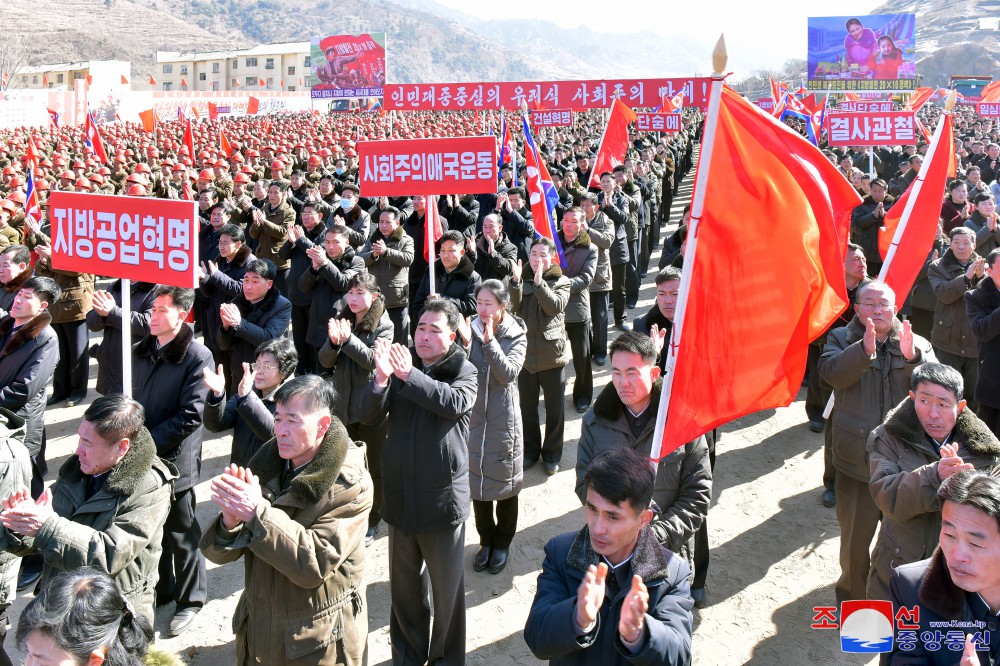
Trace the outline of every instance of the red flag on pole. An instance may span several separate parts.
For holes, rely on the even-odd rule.
[[[129,80],[124,76],[126,75],[121,75],[121,84],[123,85],[127,85],[129,84]]]
[[[1000,101],[1000,80],[997,80],[990,83],[983,88],[980,94],[981,102],[995,102]],[[918,91],[925,89],[920,88]],[[930,94],[933,94],[932,89]],[[930,90],[929,88],[925,90]],[[911,96],[911,101],[913,97]]]
[[[879,229],[879,251],[885,259],[878,277],[892,288],[900,302],[908,294],[933,245],[939,219],[941,194],[945,190],[948,179],[954,176],[956,170],[953,131],[953,123],[950,113],[944,113],[940,119],[925,159],[916,178],[907,190],[886,214],[883,222],[884,226]]]
[[[86,120],[85,137],[86,142],[93,149],[95,156],[99,159],[102,164],[107,164],[108,159],[100,133],[94,120],[92,112],[88,112]]]
[[[26,159],[29,171],[33,170],[37,166],[39,159],[38,152],[33,138],[28,138],[27,142]]]
[[[225,154],[227,158],[231,156],[234,152],[231,144],[226,136],[224,130],[220,129],[219,133],[220,135],[220,147],[221,151]]]
[[[42,82],[43,88],[48,88],[49,86],[49,81],[47,73],[43,73]]]
[[[149,80],[149,84],[152,86],[156,85],[156,81],[154,77],[151,75],[150,74]]]
[[[218,117],[217,105],[211,102],[207,103],[209,119],[213,121]]]
[[[246,114],[250,115],[254,115],[258,113],[259,109],[259,100],[256,98],[251,96],[248,101]]]
[[[183,87],[187,87],[188,85],[188,81],[187,83],[186,78],[182,77],[181,80],[181,86]]]
[[[713,84],[695,187],[681,282],[657,423],[663,433],[661,450],[654,444],[651,458],[658,459],[724,422],[760,410],[789,404],[797,394],[806,366],[808,345],[848,306],[844,275],[844,262],[851,212],[861,202],[855,190],[819,150],[802,137],[722,84],[721,75]],[[774,238],[783,238],[781,252],[774,252]],[[706,382],[707,377],[724,377],[723,382]]]
[[[195,155],[195,150],[193,132],[190,118],[185,118],[185,127],[183,139],[183,143],[188,149],[190,158],[194,159]]]
[[[265,87],[266,85],[266,83],[264,79],[263,78],[259,78],[258,84],[259,82],[259,87]]]
[[[436,244],[443,234],[443,229],[438,210],[438,199],[436,195],[430,195],[426,197],[425,221],[424,257],[428,264],[428,276],[430,293],[435,293],[435,265]]]
[[[911,95],[907,103],[904,107],[905,110],[916,112],[934,95],[935,91],[934,89],[927,87],[917,88]],[[984,87],[984,93],[987,91]]]
[[[155,131],[157,122],[155,111],[152,109],[140,111],[139,116],[144,130],[151,133]]]
[[[88,73],[85,77],[87,85],[89,86],[93,84],[93,79],[92,75]]]
[[[614,103],[603,135],[595,162],[592,167],[588,187],[599,187],[601,173],[612,171],[614,167],[623,164],[628,146],[628,126],[638,118],[635,112],[619,100],[615,99]]]

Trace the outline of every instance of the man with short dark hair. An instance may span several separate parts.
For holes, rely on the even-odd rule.
[[[611,278],[612,282],[611,299],[616,327],[622,331],[630,330],[626,322],[626,285],[631,255],[631,242],[629,238],[629,201],[624,194],[616,189],[614,174],[605,171],[600,177],[600,191],[597,195],[598,199],[597,205],[599,212],[605,215],[614,225],[616,236],[615,248],[619,251],[611,253]]]
[[[365,264],[366,269],[375,277],[384,300],[385,308],[394,327],[393,341],[405,346],[409,337],[409,300],[414,295],[409,292],[409,270],[414,261],[414,240],[407,235],[400,224],[400,211],[394,207],[388,206],[380,212],[376,229],[359,253]]]
[[[289,228],[294,225],[296,215],[290,204],[286,201],[289,184],[283,180],[273,180],[267,189],[267,202],[262,209],[252,210],[249,232],[250,237],[259,241],[255,253],[258,258],[271,260],[277,269],[274,281],[278,288],[279,293],[287,294],[287,280],[291,263],[289,259],[281,259],[280,250],[286,241]]]
[[[680,269],[672,267],[668,267],[661,270],[655,277],[656,295],[654,304],[646,314],[636,319],[633,324],[633,330],[651,337],[657,352],[657,359],[656,364],[662,373],[665,369],[668,345],[671,334],[676,305],[679,295],[682,273]]]
[[[591,336],[590,285],[593,281],[597,265],[597,246],[591,242],[583,212],[580,208],[571,207],[563,215],[559,236],[565,259],[564,275],[570,280],[570,298],[565,311],[566,331],[570,343],[574,368],[573,400],[578,414],[586,412],[593,398],[593,375],[590,346]]]
[[[26,490],[20,490],[5,498],[0,519],[5,529],[0,537],[4,550],[18,554],[37,553],[44,559],[42,585],[60,572],[86,567],[93,567],[111,576],[122,593],[149,622],[154,620],[154,592],[163,530],[170,504],[171,486],[175,473],[157,457],[154,442],[144,424],[145,412],[136,400],[118,394],[98,398],[88,407],[78,428],[78,444],[75,452],[61,468],[58,481],[36,501],[32,501]]]
[[[248,262],[241,284],[241,292],[232,301],[220,305],[221,325],[218,340],[219,347],[229,355],[231,384],[227,387],[227,393],[232,393],[242,380],[244,363],[249,364],[255,360],[257,347],[267,341],[285,335],[291,318],[291,304],[277,289],[273,282],[276,272],[274,264],[264,258]]]
[[[466,523],[471,507],[468,460],[469,419],[478,391],[477,371],[455,340],[462,317],[455,305],[447,299],[434,299],[426,303],[416,328],[413,351],[380,338],[374,345],[375,376],[363,399],[361,421],[371,425],[388,415],[388,435],[382,451],[382,516],[389,527],[389,565],[391,605],[389,631],[394,664],[464,663],[466,652],[466,614],[463,559]],[[431,621],[431,602],[435,610]]]
[[[424,276],[414,297],[414,307],[417,312],[422,311],[425,304],[430,298],[441,298],[451,301],[459,310],[464,317],[474,316],[476,312],[476,302],[475,291],[482,281],[472,261],[466,254],[466,243],[470,241],[460,231],[450,230],[444,233],[438,242],[437,258],[434,264]],[[435,283],[433,293],[430,286],[430,270],[434,271]]]
[[[194,301],[194,290],[170,286],[159,286],[150,316],[149,333],[133,347],[132,395],[145,409],[145,422],[155,445],[157,455],[175,466],[178,473],[163,536],[163,551],[159,564],[159,580],[156,586],[157,604],[163,605],[173,600],[177,603],[169,634],[178,635],[189,627],[207,599],[207,578],[204,558],[197,547],[202,533],[195,514],[196,500],[194,490],[201,469],[202,423],[208,388],[203,381],[203,368],[214,368],[211,351],[194,339],[193,329],[184,322]]]
[[[335,663],[358,665],[364,663],[368,632],[364,577],[364,536],[372,500],[372,483],[365,466],[365,444],[351,441],[342,423],[331,415],[333,391],[327,382],[314,374],[290,379],[275,392],[274,438],[263,445],[245,468],[231,465],[211,481],[212,500],[222,511],[207,528],[200,547],[212,562],[224,564],[245,558],[245,586],[235,623],[238,665],[252,664]]]
[[[997,629],[1000,610],[1000,479],[982,472],[962,471],[945,480],[936,493],[941,507],[941,527],[938,547],[930,558],[895,568],[890,580],[890,598],[895,609],[917,607],[912,619],[920,625],[913,634],[917,638],[942,632],[941,627],[959,627],[965,651],[952,650],[944,641],[934,641],[935,650],[923,640],[903,641],[897,637],[886,662],[891,666],[916,665],[939,666],[971,666],[983,663],[995,664],[1000,653],[1000,633]]]
[[[689,664],[691,657],[692,608],[688,579],[690,572],[684,560],[659,543],[649,526],[655,512],[649,507],[654,491],[654,475],[643,455],[626,447],[602,453],[587,469],[583,479],[586,526],[579,531],[561,535],[548,542],[533,604],[524,629],[524,639],[535,656],[555,664]]]
[[[648,457],[652,449],[656,419],[662,388],[660,369],[656,364],[656,349],[650,337],[635,330],[621,334],[610,346],[612,381],[601,392],[583,419],[576,463],[576,493],[583,502],[586,497],[585,474],[592,461],[604,452],[615,449],[628,448]],[[677,553],[691,557],[692,538],[706,518],[711,499],[712,474],[706,437],[699,437],[662,458],[658,465],[656,475],[661,479],[654,497],[658,510],[651,523],[651,530],[663,546]],[[705,600],[703,585],[695,599],[701,603]]]
[[[300,278],[312,266],[312,260],[306,252],[315,246],[323,244],[326,228],[322,221],[326,216],[327,206],[324,202],[307,200],[302,205],[301,218],[301,226],[295,224],[289,228],[287,240],[279,250],[279,256],[290,263],[286,296],[292,305],[291,316],[292,338],[296,347],[300,351],[296,373],[300,375],[314,373],[319,370],[314,365],[316,359],[307,353],[306,335],[309,322],[309,313],[312,297],[311,293],[302,291],[299,285]]]
[[[627,252],[624,227],[620,234],[609,217],[598,209],[598,196],[591,192],[584,192],[580,198],[580,209],[583,214],[583,223],[592,242],[598,249],[597,265],[594,278],[589,288],[591,320],[591,353],[597,366],[604,366],[606,362],[612,275],[616,266],[627,264]]]
[[[353,183],[346,183],[342,188],[339,208],[333,211],[331,225],[341,224],[349,228],[349,245],[356,250],[363,246],[370,236],[371,215],[358,204],[359,190],[358,186]]]
[[[1000,461],[1000,441],[966,405],[963,395],[963,378],[953,367],[937,363],[923,363],[912,374],[910,394],[869,437],[867,446],[871,471],[869,489],[882,514],[882,521],[873,555],[867,588],[867,599],[888,599],[890,572],[900,565],[929,557],[937,545],[940,528],[940,506],[935,497],[937,489],[944,480],[963,470],[989,470]]]
[[[9,245],[0,252],[0,315],[8,313],[18,292],[25,281],[33,277],[33,271],[31,267],[31,260],[30,251],[25,245]]]
[[[851,229],[851,241],[861,246],[864,253],[869,274],[877,276],[881,268],[883,262],[878,246],[878,231],[885,223],[885,215],[895,203],[895,197],[887,193],[887,184],[879,178],[871,182],[870,193],[852,212]]]

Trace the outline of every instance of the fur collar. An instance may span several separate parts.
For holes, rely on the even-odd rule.
[[[555,262],[543,275],[543,279],[547,281],[554,281],[559,279],[563,274],[560,266]],[[525,261],[523,268],[524,275],[522,278],[522,282],[533,283],[534,275],[530,265]]]
[[[581,229],[572,243],[568,242],[565,238],[564,232],[561,230],[558,232],[560,241],[564,247],[568,245],[572,247],[581,248],[587,248],[592,244],[591,239],[586,230]]]
[[[355,249],[351,246],[346,247],[341,255],[335,259],[330,259],[331,263],[335,264],[341,271],[345,271],[350,268],[356,253]]]
[[[47,309],[41,312],[18,329],[9,339],[0,352],[0,357],[5,357],[39,335],[53,320]],[[14,327],[14,318],[7,314],[0,322],[0,338],[4,337]]]
[[[273,285],[261,300],[256,304],[252,304],[245,296],[242,292],[232,301],[237,307],[243,317],[246,317],[256,305],[258,311],[268,312],[273,308],[277,300],[280,295],[277,286]]]
[[[244,243],[237,251],[231,261],[220,257],[218,264],[220,269],[228,269],[232,267],[241,267],[247,263],[252,257],[250,245]]]
[[[668,562],[662,548],[648,526],[640,531],[630,564],[632,575],[639,575],[645,584],[652,584],[666,579],[669,574]],[[590,565],[596,565],[603,560],[593,549],[589,533],[589,528],[585,525],[578,533],[571,546],[567,555],[567,565],[585,573]]]
[[[944,267],[955,269],[960,269],[964,268],[955,255],[952,249],[949,247],[940,259],[940,264]],[[974,251],[969,261],[973,262],[981,258]]]
[[[609,421],[617,421],[625,408],[614,387],[610,382],[602,390],[593,404],[593,411],[596,416]],[[662,378],[658,378],[652,385],[650,402],[647,409],[657,410],[662,388]]]
[[[654,302],[654,304],[647,313],[644,318],[645,324],[651,329],[652,325],[658,325],[661,330],[667,329],[669,338],[669,332],[672,331],[672,327],[673,323],[663,315],[658,306]]]
[[[397,225],[396,229],[387,237],[377,228],[370,238],[370,242],[373,243],[382,240],[389,242],[399,242],[405,233],[401,225]]]
[[[992,432],[969,408],[959,413],[955,428],[952,433],[953,438],[964,444],[976,456],[990,456],[996,458],[1000,455],[1000,441]],[[885,432],[913,445],[927,446],[928,437],[919,421],[913,400],[908,396],[886,416]]]
[[[373,300],[372,304],[367,312],[360,322],[355,323],[354,313],[346,306],[342,309],[338,316],[339,318],[349,320],[356,331],[374,332],[384,312],[384,301],[380,293]]]
[[[877,204],[871,196],[872,195],[868,195],[864,197],[861,205],[875,207]],[[884,207],[887,208],[892,205],[895,201],[895,199],[892,195],[887,193],[883,200]]]
[[[846,341],[848,345],[855,343],[863,339],[865,331],[865,327],[856,314],[846,327]],[[899,334],[901,330],[901,322],[895,316],[892,321],[892,329],[887,339],[888,342],[893,343],[890,347],[898,352],[899,346]]]
[[[452,273],[457,276],[466,280],[470,279],[475,269],[475,265],[467,255],[463,255],[458,266]],[[448,274],[440,259],[435,259],[435,268],[436,273],[440,278]]]
[[[431,379],[447,383],[454,381],[458,376],[467,358],[464,350],[459,344],[454,343],[441,359],[425,372]],[[415,349],[410,349],[414,367],[423,370],[423,362],[416,353]]]
[[[33,271],[28,267],[21,273],[13,278],[9,283],[2,285],[3,289],[8,293],[12,293],[16,294],[21,288],[24,283],[33,276]]]
[[[994,308],[1000,307],[1000,290],[993,281],[991,277],[986,275],[979,283],[975,291],[976,294],[982,293],[982,300],[984,305]]]
[[[936,548],[924,573],[918,593],[918,600],[930,610],[944,619],[961,619],[965,603],[965,591],[958,587],[952,580],[940,547]]]
[[[153,464],[156,457],[156,447],[148,430],[143,426],[132,442],[128,451],[122,459],[110,472],[104,486],[110,493],[125,496],[129,496],[135,493],[141,482]],[[87,476],[81,471],[78,456],[73,453],[59,469],[59,478],[73,482],[79,482]]]
[[[180,364],[185,358],[188,350],[194,339],[193,329],[189,325],[184,324],[174,339],[161,349],[161,357],[164,361],[176,364]],[[141,358],[152,358],[156,348],[156,336],[148,335],[133,346],[133,354]]]
[[[351,439],[341,421],[337,417],[332,417],[331,424],[318,448],[315,456],[309,464],[292,480],[289,492],[299,496],[311,504],[317,503],[333,486],[337,479],[351,443]],[[272,438],[264,444],[250,460],[248,467],[265,482],[280,476],[284,471],[286,461],[279,456],[276,439]],[[270,501],[276,497],[265,489],[265,496]]]

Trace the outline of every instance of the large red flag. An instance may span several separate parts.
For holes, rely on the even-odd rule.
[[[995,102],[1000,101],[1000,80],[996,80],[986,85],[980,92],[981,102]]]
[[[254,115],[258,113],[259,109],[259,100],[256,98],[251,96],[249,98],[246,111],[247,115]]]
[[[156,114],[153,109],[150,109],[139,112],[139,116],[144,129],[144,131],[151,133],[155,131],[157,122]]]
[[[218,115],[217,105],[211,102],[207,103],[209,119],[213,121],[217,119]]]
[[[897,301],[901,303],[909,292],[933,245],[940,215],[940,203],[948,179],[954,176],[956,167],[953,134],[953,125],[951,115],[947,113],[941,117],[925,159],[915,180],[886,214],[879,232],[879,250],[885,261],[878,277],[888,284],[897,295]]]
[[[917,88],[911,95],[907,103],[904,107],[905,110],[916,112],[934,95],[935,91],[934,89],[927,87]]]
[[[681,296],[670,343],[674,371],[664,379],[664,395],[670,400],[659,458],[722,423],[759,410],[790,404],[799,390],[806,366],[808,343],[822,333],[848,304],[843,265],[852,209],[861,203],[856,191],[814,145],[731,90],[723,86],[714,132],[709,139],[710,116],[696,178],[693,214],[701,207],[701,217],[692,217],[685,256]]]
[[[188,149],[190,158],[194,159],[195,153],[193,131],[190,118],[185,118],[185,127],[183,139],[183,143]]]
[[[628,146],[628,125],[639,118],[634,111],[619,100],[615,99],[596,158],[591,171],[588,187],[600,187],[600,175],[605,172],[611,172],[615,166],[623,164]]]

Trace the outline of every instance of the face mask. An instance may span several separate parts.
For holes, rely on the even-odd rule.
[[[339,175],[343,174],[344,170],[342,167],[338,167],[335,169],[335,173],[338,175]]]
[[[349,198],[343,198],[339,201],[343,210],[347,211],[352,209],[354,205],[353,199]]]

